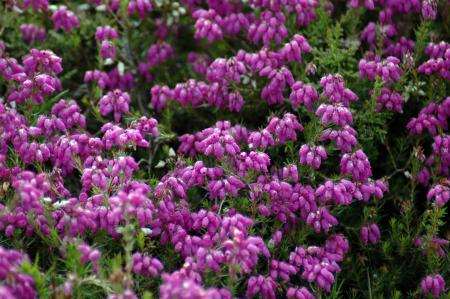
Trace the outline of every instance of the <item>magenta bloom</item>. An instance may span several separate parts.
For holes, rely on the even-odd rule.
[[[28,256],[16,250],[8,250],[0,246],[0,279],[3,283],[0,287],[0,297],[5,298],[18,298],[31,299],[36,298],[37,294],[34,289],[35,283],[32,277],[26,274],[21,273],[20,270],[21,266],[24,262],[29,261]]]
[[[41,28],[33,24],[23,24],[20,26],[20,30],[22,34],[23,39],[26,44],[30,44],[34,42],[41,42],[45,40],[46,36],[46,32],[44,28]]]
[[[149,276],[156,277],[158,276],[160,271],[164,268],[163,264],[157,259],[156,258],[152,258],[146,255],[142,255],[141,253],[137,252],[132,256],[133,262],[133,272],[134,272],[143,276]]]
[[[108,25],[106,26],[100,26],[96,28],[95,39],[101,41],[101,40],[110,39],[117,39],[119,38],[119,34],[118,33],[115,29]]]
[[[115,122],[119,122],[121,118],[121,114],[124,113],[126,114],[129,113],[129,105],[131,100],[129,94],[118,89],[116,89],[101,98],[99,102],[99,110],[102,115],[107,115],[114,112],[114,118]]]
[[[302,145],[299,151],[300,159],[300,164],[305,164],[310,166],[316,169],[320,168],[321,161],[327,159],[327,155],[324,147],[320,146],[310,146],[306,144]]]
[[[364,225],[361,229],[360,236],[361,234],[361,239],[364,245],[368,245],[369,240],[371,244],[375,245],[380,237],[381,235],[380,231],[378,227],[375,223],[372,223],[372,224],[365,226]]]
[[[352,154],[346,154],[342,156],[340,164],[341,172],[343,174],[352,174],[352,179],[356,181],[365,182],[368,178],[372,176],[372,172],[370,162],[365,154],[362,150],[358,150]]]
[[[283,57],[285,61],[290,62],[295,61],[299,63],[303,62],[302,61],[302,54],[304,53],[308,53],[312,52],[312,49],[305,37],[301,35],[296,34],[289,43],[286,43],[284,47],[279,50],[278,53]]]
[[[349,109],[341,105],[333,105],[321,104],[316,111],[316,115],[322,117],[321,121],[324,126],[331,122],[343,128],[344,127],[353,123],[353,118],[351,113]]]
[[[42,9],[42,11],[47,11],[48,7],[48,0],[24,0],[23,2],[23,6],[27,9],[30,5],[33,6],[35,12],[38,12],[39,9]]]
[[[223,34],[221,26],[222,22],[222,17],[216,13],[216,11],[212,9],[206,10],[200,9],[193,12],[192,17],[196,19],[195,28],[195,33],[194,38],[198,39],[205,38],[211,43],[215,40],[222,40]]]
[[[116,55],[116,49],[113,43],[107,40],[103,40],[101,44],[101,46],[100,53],[103,60],[110,59],[114,60]]]
[[[289,99],[291,100],[291,104],[293,109],[297,109],[301,105],[305,105],[308,110],[313,110],[314,101],[315,102],[319,100],[319,95],[317,91],[313,86],[309,84],[305,84],[301,82],[295,82],[291,87],[291,93]]]
[[[336,104],[340,104],[346,107],[349,107],[349,101],[358,101],[358,96],[354,92],[349,89],[345,87],[344,80],[342,76],[338,74],[331,74],[321,78],[320,82],[320,86],[323,87],[323,91],[322,95],[324,95],[331,103]]]
[[[445,282],[443,278],[440,274],[436,274],[432,275],[427,276],[422,280],[420,285],[423,292],[426,293],[430,293],[436,298],[438,298],[440,293],[443,293],[445,290]]]
[[[67,32],[71,32],[72,29],[80,27],[79,26],[79,21],[77,16],[71,11],[67,10],[67,8],[63,6],[62,6],[56,10],[53,14],[51,18],[54,24],[55,29],[58,30],[62,28]]]
[[[145,19],[146,15],[150,13],[153,10],[152,5],[150,1],[148,0],[132,0],[128,2],[128,14],[132,15],[133,14],[137,12],[138,15],[140,19]]]
[[[286,18],[282,12],[274,12],[267,10],[262,12],[261,17],[253,22],[250,26],[248,32],[248,39],[254,43],[254,44],[258,44],[262,39],[263,45],[268,45],[272,39],[275,43],[280,44],[283,38],[285,38],[289,35],[285,26]]]
[[[377,107],[378,111],[382,109],[383,108],[387,109],[389,111],[395,110],[398,112],[402,112],[402,108],[404,101],[403,97],[398,93],[392,91],[386,88],[383,88],[380,95],[378,96],[376,100],[379,104]]]
[[[436,185],[432,187],[429,191],[427,195],[427,199],[429,200],[434,199],[435,202],[437,206],[441,206],[447,202],[450,198],[450,189],[448,186],[441,184],[436,184]],[[447,182],[448,184],[448,179]]]

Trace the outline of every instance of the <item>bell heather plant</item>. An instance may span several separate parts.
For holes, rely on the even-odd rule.
[[[450,272],[448,203],[450,199],[450,97],[449,93],[450,49],[448,41],[449,1],[430,0],[381,1],[279,0],[218,1],[212,0],[77,0],[73,1],[10,0],[0,2],[0,298],[225,298],[448,298]]]

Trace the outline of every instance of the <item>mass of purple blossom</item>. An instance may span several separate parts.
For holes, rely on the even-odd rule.
[[[328,1],[304,0],[257,0],[239,1],[91,0],[87,1],[7,0],[0,8],[10,15],[30,14],[29,22],[19,24],[16,30],[24,55],[18,55],[0,23],[0,298],[85,298],[79,294],[84,286],[94,286],[102,290],[98,298],[146,298],[141,291],[150,289],[155,297],[171,299],[286,298],[304,299],[327,298],[339,291],[349,271],[362,271],[365,280],[377,277],[370,260],[373,250],[390,251],[385,240],[404,227],[376,211],[401,200],[402,213],[431,225],[395,251],[399,254],[404,250],[428,258],[427,270],[408,274],[410,298],[446,298],[449,293],[448,228],[441,231],[450,199],[450,94],[450,44],[429,36],[402,34],[417,21],[430,27],[436,20],[449,21],[449,2],[445,0],[370,0]],[[338,56],[325,57],[315,35],[322,34],[333,48],[334,34],[326,31],[327,19],[343,9],[358,16],[363,24],[351,41],[366,50],[341,63]],[[385,134],[397,135],[404,131],[414,151],[407,163],[411,168],[399,166],[403,158],[392,154]],[[81,49],[91,47],[95,53],[89,57],[79,58],[72,70],[66,67],[74,50],[49,47],[46,42],[56,37]],[[62,265],[70,270],[47,282],[37,277]],[[387,149],[376,153],[375,135],[381,135]],[[421,192],[402,193],[396,190],[420,184]],[[352,281],[341,297],[351,296],[351,288],[367,288]],[[408,205],[417,205],[424,215],[408,214]],[[395,166],[392,174],[382,166],[387,160]],[[130,41],[146,45],[134,53]],[[35,247],[44,247],[46,255],[59,257],[53,262]],[[422,90],[429,84],[436,94],[427,94]],[[151,37],[139,30],[151,25]],[[404,14],[416,21],[396,21]],[[325,29],[313,31],[314,24],[325,24]],[[424,99],[410,109],[418,94]],[[182,46],[174,42],[174,37],[185,40]],[[388,125],[392,132],[374,129]],[[366,13],[374,18],[369,21],[359,15]],[[163,68],[173,64],[172,74]],[[400,173],[406,184],[396,181]]]

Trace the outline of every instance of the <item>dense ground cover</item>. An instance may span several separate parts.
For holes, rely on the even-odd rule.
[[[88,0],[84,1],[0,0],[0,298],[346,298],[450,298],[449,218],[447,211],[450,195],[449,169],[450,69],[450,12],[447,0],[179,0]]]

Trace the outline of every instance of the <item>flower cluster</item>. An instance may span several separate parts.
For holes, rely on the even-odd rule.
[[[2,280],[2,284],[0,287],[0,296],[4,298],[18,298],[31,299],[36,297],[35,284],[33,278],[28,275],[21,273],[20,268],[24,262],[29,262],[28,256],[16,250],[9,250],[3,247],[0,247],[0,266],[1,264],[0,279]]]
[[[425,54],[429,55],[430,59],[419,66],[417,70],[421,73],[428,75],[435,73],[437,73],[441,76],[446,80],[450,80],[450,44],[446,42],[442,41],[441,43],[437,44],[430,43],[425,50]]]
[[[437,275],[429,275],[422,280],[421,283],[421,287],[423,292],[426,293],[430,293],[436,298],[438,298],[440,293],[445,291],[445,282],[441,275],[439,274],[435,274]]]
[[[114,114],[114,118],[115,122],[119,122],[121,118],[121,114],[123,113],[127,114],[129,111],[129,105],[131,100],[129,94],[118,89],[110,92],[101,98],[99,102],[99,110],[102,115],[107,115],[113,112]]]
[[[398,58],[391,56],[387,57],[385,60],[381,60],[381,56],[370,53],[366,58],[361,59],[358,65],[359,70],[360,74],[360,78],[363,79],[366,77],[373,81],[377,77],[381,78],[385,83],[388,83],[398,81],[403,72],[399,65],[400,61]]]
[[[56,30],[60,30],[62,28],[67,32],[69,33],[74,29],[79,27],[79,19],[74,13],[63,6],[62,6],[56,10],[53,14],[51,18],[54,24],[54,26]]]
[[[46,39],[46,32],[44,28],[41,28],[33,24],[23,24],[20,26],[20,30],[23,35],[23,40],[26,44],[30,44],[33,42],[41,42]]]
[[[386,297],[386,280],[397,296],[421,293],[437,298],[446,292],[446,259],[445,210],[450,200],[450,99],[448,91],[450,47],[448,41],[435,42],[446,34],[444,0],[350,0],[346,1],[288,0],[207,1],[193,0],[90,0],[84,1],[8,0],[2,10],[5,14],[0,53],[0,238],[5,247],[0,247],[0,298],[81,297],[135,298],[156,295],[162,298],[281,298],[310,299],[360,284],[375,282]],[[370,249],[371,271],[354,271],[355,264],[364,266]],[[423,278],[404,276],[400,273],[433,273]],[[43,248],[50,253],[47,259],[41,259]],[[389,201],[382,201],[389,188]],[[357,295],[368,297],[362,288]]]

